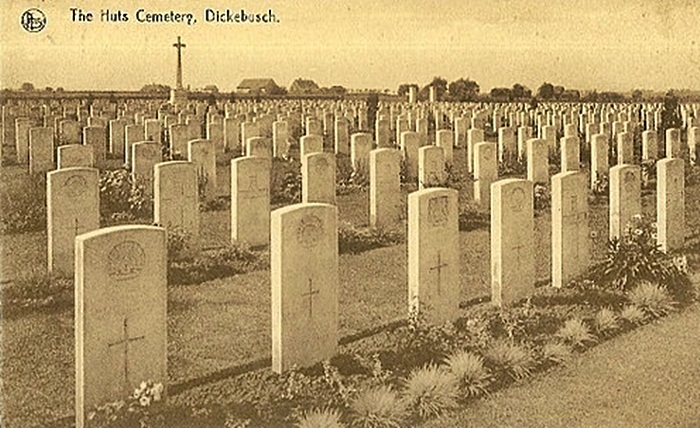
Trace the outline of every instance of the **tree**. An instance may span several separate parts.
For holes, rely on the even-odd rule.
[[[54,89],[52,87],[48,86],[46,87],[45,87],[44,91],[49,92],[53,92]]]
[[[677,96],[675,95],[673,91],[668,91],[665,95],[663,101],[663,109],[661,112],[661,135],[665,135],[665,130],[672,128],[680,128],[682,123],[681,122],[680,110]]]
[[[528,88],[518,83],[517,83],[513,85],[512,92],[512,97],[514,100],[518,100],[530,98],[532,95],[532,91]]]
[[[636,89],[632,91],[631,96],[632,100],[636,102],[639,102],[643,100],[643,94],[641,90],[637,89]]]
[[[443,78],[439,77],[434,77],[431,83],[422,88],[419,94],[419,99],[429,99],[430,88],[434,86],[436,93],[436,99],[438,100],[442,99],[444,95],[447,91],[447,80]]]
[[[452,100],[459,101],[471,101],[475,100],[479,92],[480,88],[477,82],[473,81],[468,78],[461,78],[450,83],[448,87],[448,92]]]
[[[329,88],[329,92],[332,94],[340,96],[344,95],[347,93],[347,89],[342,86],[338,85],[334,85]]]
[[[216,85],[208,85],[204,87],[204,91],[209,92],[216,94],[220,91]]]
[[[25,91],[34,91],[35,89],[34,85],[32,83],[28,82],[25,82],[21,85],[20,90]]]
[[[559,86],[554,86],[554,94],[553,94],[555,99],[559,99],[564,93],[566,90],[564,86],[558,85]]]
[[[411,87],[415,88],[417,94],[420,89],[418,85],[416,84],[401,84],[398,89],[397,91],[397,95],[402,97],[407,95],[409,92]]]
[[[554,98],[554,88],[552,84],[545,82],[538,88],[537,93],[537,97],[544,100],[549,100],[553,98]]]
[[[503,102],[511,100],[512,96],[512,92],[510,88],[492,88],[490,92],[490,96],[493,101],[498,101]]]
[[[147,92],[151,93],[155,92],[160,93],[164,93],[162,92],[169,93],[170,91],[170,86],[161,84],[152,83],[150,84],[145,85],[141,88],[141,92]]]

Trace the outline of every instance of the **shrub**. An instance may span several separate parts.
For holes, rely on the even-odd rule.
[[[571,355],[572,351],[569,345],[559,342],[551,342],[545,344],[542,348],[542,356],[545,361],[556,363],[562,363],[568,359]]]
[[[349,155],[338,153],[336,156],[336,182],[338,187],[366,187],[369,183],[369,178],[366,172],[362,169],[354,170],[352,166],[351,159]]]
[[[601,308],[595,315],[593,319],[593,324],[596,331],[600,334],[604,334],[619,328],[619,322],[618,317],[615,312],[608,308]]]
[[[406,419],[408,415],[408,411],[405,404],[389,386],[378,386],[370,389],[359,394],[351,404],[350,409],[353,419],[351,426],[365,428],[400,428],[402,421]]]
[[[0,233],[4,234],[11,233],[22,233],[45,230],[47,217],[46,202],[46,181],[43,175],[36,175],[9,183],[4,183],[2,187],[3,191],[0,201]]]
[[[640,163],[641,169],[641,181],[643,189],[652,188],[656,179],[656,160],[646,160]]]
[[[634,305],[627,305],[620,311],[619,318],[624,321],[628,323],[633,325],[637,325],[643,323],[646,317],[644,311],[638,307]]]
[[[460,204],[458,217],[459,227],[459,231],[469,231],[484,228],[488,228],[490,224],[490,213],[483,209],[473,202],[465,202],[467,203]]]
[[[68,305],[72,304],[73,294],[73,280],[68,278],[57,278],[50,275],[38,267],[23,271],[11,282],[2,285],[2,299],[5,312],[10,312],[15,309],[29,307],[43,307],[50,306],[61,303]]]
[[[597,179],[594,181],[592,189],[593,194],[600,197],[608,197],[609,193],[609,178],[608,174],[599,173]]]
[[[628,298],[633,305],[639,308],[648,316],[655,318],[661,317],[674,310],[675,303],[665,288],[656,283],[645,281],[628,293]]]
[[[127,427],[134,426],[149,427],[156,417],[157,414],[162,412],[163,407],[161,402],[163,390],[163,384],[148,381],[141,384],[127,400],[110,403],[96,407],[88,412],[87,418],[89,427]],[[163,415],[158,415],[161,420]]]
[[[289,204],[301,202],[301,189],[302,185],[301,170],[301,166],[300,162],[292,159],[285,160],[274,158],[272,162],[271,177],[271,204]]]
[[[236,243],[220,248],[206,251],[192,259],[174,260],[169,263],[168,270],[168,283],[173,284],[188,284],[199,283],[213,279],[227,277],[256,270],[261,267],[262,261],[258,255],[246,246]]]
[[[547,186],[540,183],[535,183],[533,193],[534,209],[537,211],[541,211],[550,208],[551,204],[551,196],[549,188]]]
[[[477,396],[487,392],[486,388],[491,380],[491,376],[487,368],[484,367],[482,357],[478,356],[467,351],[462,350],[450,355],[445,361],[446,365],[458,381],[459,387],[465,392],[467,396]]]
[[[656,241],[656,225],[639,214],[633,218],[620,238],[609,240],[606,258],[602,264],[595,269],[594,275],[602,284],[606,284],[616,289],[628,290],[644,280],[661,283],[675,282],[681,284],[683,275],[673,263],[673,258],[661,251]]]
[[[487,349],[484,355],[487,361],[495,367],[506,372],[515,379],[521,379],[530,375],[534,361],[528,349],[524,346],[508,342],[501,340],[497,340]]]
[[[521,176],[525,175],[527,171],[527,167],[526,163],[518,158],[515,153],[509,156],[504,156],[504,160],[498,163],[498,177],[504,177]]]
[[[564,326],[559,329],[557,336],[567,343],[575,347],[580,347],[584,346],[586,342],[591,342],[595,341],[595,336],[590,331],[587,325],[581,319],[570,319],[565,322]]]
[[[100,182],[100,210],[101,218],[107,222],[113,222],[118,219],[125,219],[128,221],[134,219],[146,219],[151,217],[152,213],[152,205],[150,200],[145,196],[143,187],[136,184],[131,173],[125,169],[119,169],[115,170],[105,170],[101,171]]]
[[[170,262],[182,260],[185,256],[187,251],[188,251],[191,237],[182,227],[167,227],[167,243],[168,261]]]
[[[343,428],[344,426],[340,421],[341,416],[339,410],[327,408],[325,409],[315,409],[304,413],[296,425],[297,428]]]
[[[397,231],[379,228],[357,228],[347,222],[339,226],[338,231],[338,240],[339,254],[355,254],[377,248],[395,245],[404,241],[404,236]]]
[[[414,409],[421,418],[426,418],[435,416],[439,416],[446,411],[455,408],[457,404],[458,389],[456,379],[451,374],[446,372],[435,365],[429,365],[412,371],[406,380],[404,392],[408,407]]]

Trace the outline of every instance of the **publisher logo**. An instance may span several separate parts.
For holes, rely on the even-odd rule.
[[[36,33],[41,31],[45,28],[47,21],[45,14],[40,10],[36,8],[32,8],[27,10],[21,15],[21,19],[20,21],[23,28],[28,32]]]

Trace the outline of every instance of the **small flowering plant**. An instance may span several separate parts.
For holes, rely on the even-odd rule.
[[[679,277],[684,275],[683,270],[679,268],[683,261],[675,262],[674,258],[661,250],[657,242],[657,225],[642,215],[635,215],[628,224],[621,237],[612,239],[608,243],[607,257],[597,272],[598,279],[602,282],[622,291],[629,291],[642,281],[647,281],[670,285]]]
[[[152,421],[156,418],[155,405],[162,402],[164,387],[162,383],[156,383],[150,380],[139,383],[139,387],[135,389],[133,394],[127,399],[109,403],[96,407],[93,411],[89,412],[87,418],[89,427],[94,428],[107,428],[149,426]]]

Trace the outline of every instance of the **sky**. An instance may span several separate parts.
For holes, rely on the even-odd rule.
[[[137,90],[147,83],[175,84],[176,53],[173,44],[179,34],[186,46],[183,50],[184,83],[195,89],[214,84],[222,91],[232,91],[243,78],[272,77],[279,85],[288,87],[295,78],[312,79],[322,86],[340,85],[354,89],[396,89],[401,83],[416,83],[423,86],[437,76],[447,79],[469,78],[479,83],[482,92],[519,83],[536,90],[544,81],[569,88],[626,91],[633,90],[700,89],[700,1],[694,0],[355,0],[187,0],[71,0],[0,0],[0,88],[15,88],[28,81],[38,88],[61,86],[67,90]],[[209,10],[261,13],[272,10],[278,22],[267,24],[206,23],[204,11]],[[197,21],[192,25],[169,23],[140,23],[135,20],[135,11],[192,13]],[[20,24],[20,15],[29,8],[40,8],[47,17],[47,27],[39,33],[27,33]],[[100,12],[106,9],[127,12],[130,21],[118,23],[100,21]],[[94,22],[73,22],[71,7],[94,13]]]

